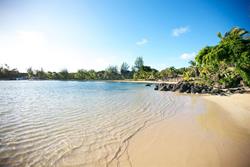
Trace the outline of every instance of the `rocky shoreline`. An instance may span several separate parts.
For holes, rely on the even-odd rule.
[[[236,93],[240,93],[240,94],[244,93],[248,93],[250,92],[249,88],[243,87],[229,88],[225,89],[219,88],[214,87],[200,84],[196,83],[189,82],[183,81],[181,81],[177,83],[159,83],[155,84],[155,86],[154,90],[163,91],[168,91],[184,93],[200,94],[204,94],[221,95],[228,95]],[[145,85],[148,86],[150,85]]]

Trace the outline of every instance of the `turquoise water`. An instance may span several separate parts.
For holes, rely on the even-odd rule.
[[[119,162],[119,157],[126,152],[128,145],[128,141],[141,130],[153,123],[172,116],[176,114],[181,106],[190,99],[188,98],[176,96],[170,93],[153,91],[153,87],[145,87],[145,84],[129,83],[93,82],[61,81],[0,81],[0,166],[116,166]]]

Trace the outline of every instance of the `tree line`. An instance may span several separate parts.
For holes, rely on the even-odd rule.
[[[26,73],[21,73],[16,69],[10,69],[9,65],[0,66],[0,79],[13,79],[20,78],[46,80],[120,80],[124,79],[143,80],[167,80],[176,78],[180,78],[187,81],[194,81],[209,85],[225,87],[232,87],[240,85],[238,84],[250,85],[250,39],[249,32],[242,28],[234,27],[223,35],[220,33],[216,34],[220,38],[220,42],[214,46],[207,46],[201,49],[195,58],[195,59],[189,62],[190,66],[181,68],[169,67],[163,70],[159,71],[149,66],[145,65],[142,57],[137,57],[132,68],[125,62],[123,62],[119,69],[117,66],[110,66],[101,71],[79,69],[77,72],[69,72],[65,69],[59,72],[46,72],[42,69],[38,70],[34,70],[29,67]]]
[[[119,68],[116,66],[110,66],[105,69],[100,71],[90,70],[81,69],[76,72],[70,72],[66,69],[64,69],[59,72],[50,72],[52,71],[45,72],[43,69],[37,70],[32,69],[31,67],[27,69],[27,73],[21,73],[16,69],[11,69],[6,63],[4,66],[0,66],[0,79],[14,80],[18,78],[38,80],[120,80],[124,79],[145,80],[154,80],[162,78],[162,79],[173,78],[177,76],[178,74],[182,74],[185,68],[177,69],[173,67],[167,68],[159,72],[159,71],[155,69],[145,65],[142,57],[137,57],[131,69],[127,62],[123,62]]]

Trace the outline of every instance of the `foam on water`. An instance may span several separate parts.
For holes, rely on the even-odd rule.
[[[183,105],[189,101],[190,97],[181,97],[170,93],[155,91],[150,87],[145,87],[144,84],[124,83],[94,82],[56,81],[0,81],[0,166],[88,166],[117,166],[119,163],[119,158],[122,154],[126,154],[126,150],[129,144],[129,139],[133,137],[137,133],[151,124],[175,115]]]

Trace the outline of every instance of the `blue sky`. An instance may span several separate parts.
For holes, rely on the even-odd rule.
[[[80,1],[72,0],[64,0],[40,1],[36,0],[22,1],[7,1],[0,0],[0,64],[6,63],[23,71],[29,67],[38,68],[42,67],[46,70],[59,71],[66,68],[70,71],[75,71],[82,68],[99,70],[104,69],[109,65],[119,65],[124,61],[132,65],[137,56],[142,56],[146,65],[149,65],[160,70],[170,66],[180,67],[188,65],[188,61],[193,58],[198,51],[203,47],[207,45],[214,45],[219,41],[216,35],[218,31],[224,33],[229,30],[234,26],[238,26],[250,30],[250,2],[246,0],[188,0],[147,0],[84,0]]]

